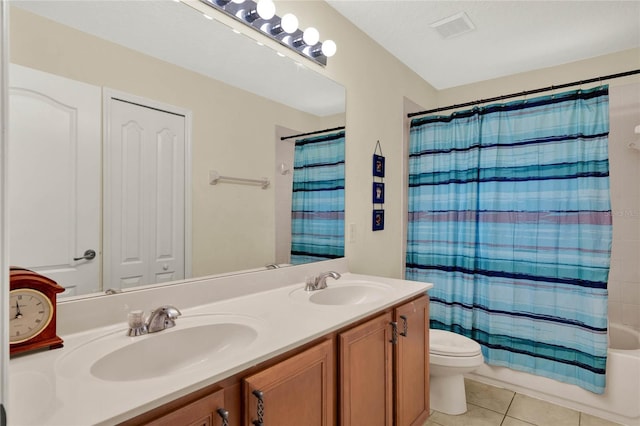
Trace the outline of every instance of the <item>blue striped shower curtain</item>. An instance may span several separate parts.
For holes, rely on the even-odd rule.
[[[344,153],[345,131],[336,133],[298,140],[295,144],[293,182],[291,264],[299,264],[336,258],[344,256]]]
[[[431,327],[449,330],[468,336],[480,343],[487,363],[532,373],[577,385],[596,393],[604,392],[607,345],[607,284],[612,236],[608,172],[608,87],[600,87],[461,111],[448,116],[433,116],[413,119],[410,132],[409,220],[406,278],[434,283],[431,294]]]

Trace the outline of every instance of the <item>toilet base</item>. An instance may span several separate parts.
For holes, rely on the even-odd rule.
[[[433,376],[430,377],[430,409],[446,414],[455,415],[464,414],[467,410],[464,378],[462,374],[453,374],[455,375]]]

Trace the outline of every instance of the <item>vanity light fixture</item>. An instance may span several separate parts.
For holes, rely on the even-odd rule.
[[[325,66],[328,58],[336,54],[336,44],[331,39],[320,43],[320,34],[316,28],[310,27],[303,31],[298,28],[298,18],[289,12],[281,17],[277,16],[273,0],[199,0],[213,8],[258,31],[264,35],[318,64]]]

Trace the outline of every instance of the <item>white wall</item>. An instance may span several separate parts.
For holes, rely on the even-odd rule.
[[[428,84],[324,2],[312,1],[275,1],[279,15],[290,11],[299,17],[301,29],[311,25],[318,29],[322,39],[333,39],[338,47],[336,55],[329,59],[327,68],[317,70],[346,87],[347,92],[346,111],[346,181],[345,230],[353,223],[355,229],[355,241],[346,241],[345,250],[350,270],[354,272],[397,278],[402,277],[404,268],[405,225],[406,217],[404,205],[406,188],[404,180],[405,172],[404,138],[405,116],[403,109],[406,97],[424,108],[435,106],[436,91]],[[371,195],[372,173],[372,154],[379,139],[386,161],[385,192],[385,230],[372,232],[372,204]]]
[[[613,241],[609,282],[609,321],[630,326],[640,331],[640,157],[640,150],[635,150],[629,147],[629,143],[635,141],[640,148],[640,134],[634,134],[634,128],[640,124],[640,82],[615,86],[610,89],[610,175],[613,222]]]

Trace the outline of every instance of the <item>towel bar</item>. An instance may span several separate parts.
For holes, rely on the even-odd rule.
[[[266,189],[271,184],[268,178],[264,177],[261,179],[253,179],[225,176],[220,175],[216,170],[212,170],[209,174],[209,182],[211,185],[215,185],[221,180],[238,183],[261,185],[262,189]]]

